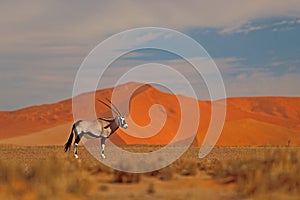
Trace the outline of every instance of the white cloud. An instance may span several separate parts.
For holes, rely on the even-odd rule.
[[[268,28],[272,28],[273,33],[274,32],[281,31],[287,31],[295,29],[294,24],[298,23],[299,20],[295,19],[290,19],[292,20],[284,20],[271,24],[257,25],[253,25],[249,20],[247,23],[243,24],[236,24],[236,25],[223,28],[223,29],[218,33],[223,34],[242,33],[247,34],[252,31],[256,31]]]
[[[295,29],[295,26],[294,25],[298,23],[298,20],[300,23],[300,20],[294,19],[290,19],[292,20],[283,20],[279,22],[276,22],[270,25],[269,27],[273,27],[272,30],[273,32],[284,31],[289,31]]]
[[[283,27],[279,28],[274,28],[273,27],[272,32],[285,31],[289,31],[295,29],[295,27]]]
[[[291,20],[281,20],[283,21],[273,23],[272,26],[276,26],[287,25],[292,25],[298,23],[300,23],[300,19],[293,19]]]
[[[278,26],[288,24],[289,21],[285,20],[282,20],[282,21],[271,24],[274,26]]]
[[[257,25],[253,25],[251,21],[248,21],[244,23],[237,24],[223,28],[219,33],[222,34],[242,33],[248,34],[249,32],[254,31],[260,30],[268,28],[272,28],[273,33],[274,32],[281,31],[287,31],[292,30],[296,27],[292,26],[300,22],[300,20],[298,19],[292,19],[290,20],[284,20],[271,24]]]
[[[265,28],[265,26],[255,26],[248,23],[247,25],[243,26],[240,25],[232,27],[227,27],[220,31],[220,34],[224,34],[239,33],[243,33],[247,34],[252,31],[255,31],[260,30]]]

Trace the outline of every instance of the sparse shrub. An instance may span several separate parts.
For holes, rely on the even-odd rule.
[[[223,168],[221,170],[215,171],[216,176],[221,182],[226,183],[230,180],[230,182],[235,182],[237,186],[237,190],[240,194],[248,196],[251,195],[259,195],[269,193],[277,192],[281,192],[295,194],[300,194],[300,153],[295,151],[282,151],[274,151],[265,155],[263,158],[256,158],[241,160],[232,160],[223,165],[222,164]]]
[[[117,183],[138,183],[140,180],[140,176],[142,176],[138,173],[130,173],[127,171],[135,171],[136,167],[133,162],[131,162],[130,157],[125,158],[125,157],[120,160],[117,161],[118,169],[121,169],[119,170],[113,170],[113,177],[112,182]]]
[[[181,175],[186,176],[193,176],[197,174],[197,162],[193,159],[179,159],[179,160],[175,162],[176,172]]]
[[[74,194],[83,194],[89,191],[89,177],[86,171],[81,171],[80,168],[78,169],[76,165],[68,160],[62,160],[52,157],[47,160],[40,162],[34,162],[30,165],[25,165],[21,163],[12,164],[4,163],[0,161],[0,166],[1,170],[0,175],[0,186],[6,187],[10,192],[5,199],[11,199],[19,198],[26,199],[26,196],[31,196],[32,197],[27,199],[37,199],[42,198],[47,199],[53,197],[59,197],[65,195],[65,193]]]
[[[290,147],[291,143],[291,142],[290,138],[287,143],[287,147]]]
[[[194,161],[188,161],[182,168],[180,174],[186,176],[192,176],[196,175],[197,171],[197,163]]]
[[[108,191],[109,189],[110,188],[106,185],[100,185],[99,188],[100,191]]]
[[[136,173],[131,173],[115,170],[114,169],[113,176],[113,180],[111,180],[115,183],[138,183],[140,180],[140,174]]]
[[[155,177],[159,174],[159,170],[157,170],[153,171],[144,173],[144,175],[149,176]]]
[[[88,162],[84,165],[84,169],[88,171],[89,173],[93,175],[97,175],[101,173],[111,174],[113,170],[107,166],[97,161],[95,162]]]
[[[10,166],[0,160],[0,183],[4,183],[9,182],[12,176],[12,172],[10,168],[12,167],[10,164]]]
[[[158,176],[160,180],[167,181],[172,179],[173,175],[173,168],[172,166],[168,166],[164,168],[163,168],[158,171]]]
[[[214,158],[206,158],[201,160],[197,163],[198,168],[200,171],[204,171],[208,174],[212,176],[215,176],[217,172],[219,175],[221,168],[222,170],[222,164],[218,159]]]
[[[150,183],[147,189],[147,193],[150,194],[154,194],[155,192],[154,184],[152,183]]]
[[[172,165],[165,167],[161,169],[145,173],[143,175],[152,177],[156,177],[160,179],[160,180],[167,181],[172,179],[173,175],[174,169],[173,165]]]

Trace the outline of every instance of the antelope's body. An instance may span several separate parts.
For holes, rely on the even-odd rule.
[[[80,120],[74,123],[68,140],[65,145],[65,152],[69,150],[71,146],[73,139],[73,138],[75,134],[74,149],[74,157],[78,159],[77,148],[79,143],[82,137],[91,138],[100,138],[101,142],[101,156],[104,160],[105,156],[104,151],[105,147],[105,143],[106,139],[110,137],[119,127],[121,127],[125,129],[129,126],[126,123],[124,118],[113,104],[114,109],[105,103],[101,101],[100,101],[110,108],[111,110],[117,114],[117,115],[114,119],[110,119],[98,118],[97,120],[91,121]]]

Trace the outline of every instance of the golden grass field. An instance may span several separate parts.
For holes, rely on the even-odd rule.
[[[101,164],[88,153],[82,145],[79,149],[81,158],[74,159],[71,152],[65,153],[62,146],[27,147],[2,145],[0,149],[0,199],[98,199],[102,198],[109,199],[228,199],[299,199],[300,193],[300,148],[294,147],[217,147],[204,159],[198,159],[198,148],[192,147],[179,159],[168,167],[154,172],[142,174],[130,174],[113,170]],[[145,152],[157,149],[159,146],[126,146],[125,149],[137,152]]]

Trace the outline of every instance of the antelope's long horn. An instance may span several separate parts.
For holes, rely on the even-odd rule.
[[[110,103],[113,107],[115,110],[116,112],[117,110],[118,115],[121,116],[121,114],[119,110],[119,109],[111,102],[112,101],[107,98],[105,99],[109,102],[110,102]]]
[[[106,106],[116,114],[119,115],[119,113],[114,109],[106,103],[98,99],[97,100]]]

